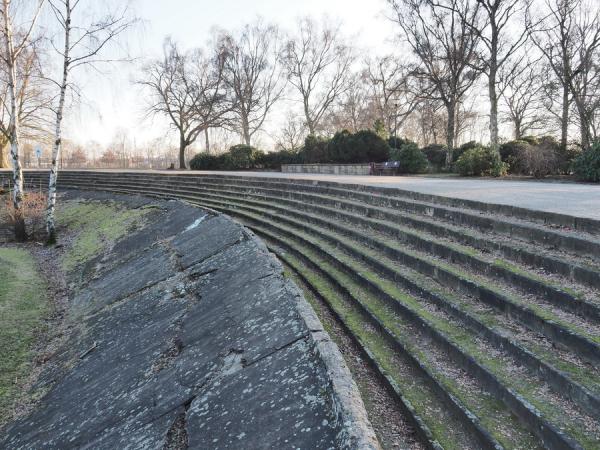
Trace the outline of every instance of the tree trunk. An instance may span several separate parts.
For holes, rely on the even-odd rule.
[[[565,152],[567,147],[568,133],[569,107],[569,92],[568,85],[565,83],[563,87],[562,116],[561,117],[561,150]]]
[[[447,165],[451,165],[453,161],[453,153],[455,137],[455,125],[456,105],[453,101],[446,104],[447,112],[447,123],[446,138],[447,152],[446,161]]]
[[[205,137],[206,153],[209,154],[210,152],[210,148],[209,131],[207,127],[204,131],[205,135]]]
[[[496,92],[496,75],[495,71],[490,71],[489,87],[490,111],[490,121],[489,125],[490,135],[490,147],[494,152],[499,153],[498,119],[498,100]]]
[[[10,146],[10,153],[13,171],[13,191],[12,196],[14,212],[14,228],[16,240],[21,242],[27,239],[24,216],[22,209],[23,191],[23,174],[19,156],[19,112],[17,103],[16,86],[16,57],[13,45],[13,34],[12,25],[10,17],[10,1],[5,0],[3,3],[5,49],[6,53],[8,78],[8,91],[10,103],[10,118],[8,131]]]
[[[516,118],[513,119],[514,129],[514,139],[516,140],[520,140],[522,137],[521,123],[520,119]]]
[[[9,168],[10,166],[9,157],[8,159],[9,150],[8,141],[4,136],[0,136],[0,168]]]
[[[308,129],[309,133],[309,135],[315,135],[315,125],[311,117],[308,104],[308,101],[305,97],[304,102],[304,110],[306,122],[306,125]]]
[[[249,125],[248,117],[246,114],[242,114],[241,120],[242,122],[242,136],[244,143],[248,146],[252,145],[251,144],[250,126]]]
[[[499,33],[496,21],[496,9],[494,9],[490,24],[491,28],[491,46],[488,83],[490,106],[490,121],[489,125],[490,135],[490,147],[494,152],[499,154],[498,120],[498,98],[496,90],[498,63],[498,37]],[[499,1],[495,4],[499,5]]]
[[[56,242],[55,208],[56,204],[56,193],[58,173],[58,163],[61,147],[61,127],[68,80],[68,75],[70,59],[69,55],[70,45],[71,17],[71,11],[70,0],[65,0],[66,15],[65,16],[65,45],[63,61],[63,76],[60,91],[59,105],[56,113],[55,132],[55,138],[52,153],[51,167],[49,181],[48,197],[46,218],[47,242],[51,244]]]
[[[187,147],[187,143],[185,138],[182,134],[180,137],[179,156],[179,167],[182,171],[187,169],[185,157],[185,152]]]
[[[589,149],[591,141],[590,133],[590,129],[589,122],[587,114],[585,110],[585,106],[578,101],[577,106],[579,116],[580,126],[581,146],[584,151]]]

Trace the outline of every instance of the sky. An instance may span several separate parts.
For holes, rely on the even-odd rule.
[[[66,119],[66,137],[81,143],[96,141],[103,145],[109,144],[120,129],[126,130],[131,140],[140,143],[164,136],[168,133],[165,121],[145,119],[144,94],[134,81],[141,77],[140,69],[148,59],[160,57],[165,37],[170,36],[185,49],[201,46],[207,41],[214,26],[234,30],[258,17],[277,24],[284,29],[292,29],[298,17],[309,15],[319,18],[324,15],[342,23],[342,29],[345,34],[352,37],[355,45],[369,53],[383,53],[391,49],[395,26],[385,17],[386,5],[384,0],[226,0],[133,0],[132,10],[140,20],[139,25],[126,38],[127,51],[134,61],[130,63],[119,63],[102,69],[102,73],[91,71],[77,74],[77,81],[83,95],[82,99],[72,107]]]

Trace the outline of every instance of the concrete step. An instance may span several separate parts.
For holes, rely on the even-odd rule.
[[[547,274],[538,278],[534,269],[499,264],[482,249],[500,243],[515,252],[523,243],[533,255],[532,247],[543,241],[548,245],[541,258],[546,265],[567,252],[577,253],[573,238],[593,244],[598,237],[588,230],[575,232],[553,228],[555,223],[543,224],[536,218],[519,216],[514,210],[489,217],[489,212],[467,205],[400,193],[331,184],[216,176],[63,172],[58,185],[65,187],[96,189],[169,198],[178,198],[231,214],[256,232],[331,306],[382,374],[406,411],[413,411],[412,420],[428,446],[495,448],[504,447],[591,448],[600,441],[598,426],[600,379],[594,366],[599,367],[597,291],[592,297],[582,297],[562,288],[562,278]],[[575,255],[570,265],[598,274],[595,265]],[[34,186],[44,182],[44,174],[33,175],[28,179]],[[523,230],[535,230],[532,242],[524,243]],[[580,275],[571,277],[588,288],[594,284]],[[444,229],[452,232],[451,239],[439,239]],[[454,423],[461,424],[465,435],[457,435]],[[437,421],[430,412],[441,411]],[[409,372],[418,385],[410,385]],[[461,241],[454,236],[471,236]]]
[[[148,193],[151,193],[151,187],[150,190],[149,189]]]

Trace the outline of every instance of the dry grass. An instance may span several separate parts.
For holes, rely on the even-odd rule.
[[[42,237],[45,227],[45,214],[47,202],[47,194],[40,192],[26,192],[22,202],[21,213],[25,220],[28,233],[31,238]],[[19,217],[19,213],[15,209],[11,197],[7,196],[3,210],[3,217],[0,217],[0,221],[5,222],[8,226],[13,226]]]

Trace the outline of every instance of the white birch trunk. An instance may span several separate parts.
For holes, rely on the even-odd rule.
[[[13,31],[10,13],[11,0],[4,0],[3,5],[5,44],[6,57],[8,77],[8,88],[10,115],[9,127],[8,127],[10,155],[13,172],[13,190],[12,194],[13,206],[15,213],[15,236],[17,240],[22,241],[27,238],[22,208],[23,192],[23,174],[19,156],[19,112],[17,103],[16,86],[16,55],[13,42]]]
[[[46,221],[46,226],[48,237],[48,242],[52,243],[56,241],[55,207],[56,205],[56,194],[58,174],[58,164],[61,147],[61,137],[63,113],[68,80],[70,58],[69,54],[70,48],[71,18],[71,11],[70,0],[65,0],[65,44],[63,58],[63,76],[60,88],[60,95],[58,107],[56,112],[55,133],[55,138],[52,151],[52,157],[49,181],[47,210]]]

